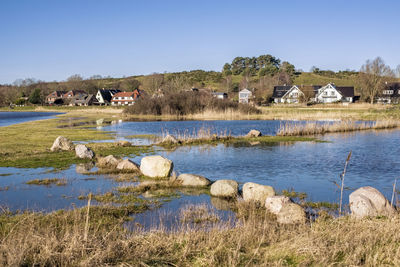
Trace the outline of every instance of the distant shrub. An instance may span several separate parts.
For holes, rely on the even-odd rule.
[[[130,106],[125,109],[125,113],[143,115],[179,115],[177,116],[194,114],[203,112],[207,110],[220,111],[222,112],[228,110],[237,110],[242,113],[251,114],[257,114],[261,112],[258,109],[249,105],[240,104],[227,99],[217,99],[206,93],[196,92],[182,92],[168,95],[163,97],[155,98],[144,98],[140,99],[132,106]]]

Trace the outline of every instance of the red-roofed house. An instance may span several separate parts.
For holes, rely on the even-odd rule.
[[[112,97],[111,104],[112,105],[116,106],[117,105],[133,105],[137,99],[141,96],[141,92],[140,91],[136,89],[135,91],[131,92],[121,92],[117,93]]]

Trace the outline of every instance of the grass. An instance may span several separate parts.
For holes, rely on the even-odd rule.
[[[166,148],[174,148],[180,146],[210,145],[215,145],[222,144],[235,146],[240,147],[260,145],[273,145],[285,143],[302,142],[323,142],[316,138],[296,136],[265,136],[249,138],[245,137],[222,136],[222,137],[215,136],[210,138],[203,138],[195,139],[197,138],[182,140],[178,143],[162,142],[156,145]]]
[[[60,125],[64,125],[66,120],[73,118],[74,115],[69,114],[60,116],[56,119],[44,120],[24,123],[1,127],[0,136],[0,167],[36,168],[41,167],[66,168],[73,164],[89,162],[88,161],[76,158],[74,151],[51,152],[49,149],[56,138],[61,135],[66,137],[74,141],[85,141],[96,140],[113,139],[112,132],[102,131],[78,126],[74,127],[66,127],[60,128]],[[138,155],[142,153],[151,151],[150,147],[139,146],[123,147],[113,143],[92,143],[87,145],[92,148],[97,155],[102,156],[113,154],[119,156]],[[93,120],[97,115],[85,112],[88,117],[74,121],[76,123]]]
[[[26,184],[31,185],[42,185],[49,186],[53,184],[57,185],[58,186],[64,186],[67,184],[67,180],[66,179],[52,178],[47,178],[45,179],[36,179],[27,181]]]
[[[304,124],[301,124],[289,122],[281,125],[277,133],[277,136],[295,136],[318,135],[327,133],[344,132],[348,132],[366,130],[392,129],[400,126],[400,123],[397,121],[388,121],[366,122],[344,121],[339,121],[341,122],[327,123],[308,122]]]
[[[234,220],[223,221],[205,205],[184,207],[179,213],[181,220],[171,231],[161,226],[147,232],[140,226],[133,226],[131,232],[124,228],[123,223],[132,210],[125,208],[94,206],[90,208],[87,239],[84,239],[85,231],[86,208],[55,212],[48,214],[27,212],[18,214],[3,213],[0,217],[0,264],[16,266],[75,266],[79,265],[90,266],[110,265],[131,266],[297,266],[315,265],[320,266],[337,265],[341,266],[358,265],[374,266],[389,265],[399,266],[400,262],[398,251],[400,242],[400,234],[397,230],[400,220],[398,215],[392,218],[369,218],[357,220],[345,216],[339,218],[321,217],[311,224],[287,225],[279,225],[274,218],[260,209],[249,206],[241,208],[246,215]]]

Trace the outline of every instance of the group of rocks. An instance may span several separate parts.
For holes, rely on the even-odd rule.
[[[255,202],[264,207],[270,212],[276,216],[279,223],[300,223],[306,221],[306,214],[303,208],[299,205],[291,201],[291,199],[285,196],[277,196],[274,189],[270,186],[257,184],[252,182],[244,183],[241,193],[242,200]],[[128,159],[123,160],[115,158],[112,154],[106,157],[99,158],[96,165],[101,168],[137,171],[148,177],[155,178],[165,178],[171,176],[173,169],[173,162],[159,155],[142,157],[140,166]],[[382,194],[377,189],[367,186],[358,189],[350,194],[349,200],[351,215],[357,218],[380,215],[389,216],[395,214],[396,210]],[[175,182],[181,186],[196,187],[205,187],[210,186],[210,195],[216,197],[234,199],[240,196],[238,181],[222,179],[213,182],[203,176],[192,174],[182,174],[177,177]],[[60,136],[55,141],[50,151],[67,150],[75,149],[76,157],[94,159],[94,152],[89,148],[81,144],[75,146],[71,141],[64,137]],[[248,136],[261,136],[260,132],[250,132]],[[128,144],[121,144],[118,145],[126,146]]]

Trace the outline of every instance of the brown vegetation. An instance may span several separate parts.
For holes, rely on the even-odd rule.
[[[260,266],[273,265],[277,266],[318,265],[322,266],[333,265],[363,265],[372,266],[400,264],[398,249],[400,241],[400,234],[397,230],[400,219],[399,215],[392,218],[372,218],[360,220],[354,220],[348,217],[343,217],[336,219],[324,216],[311,223],[296,225],[279,225],[270,214],[259,208],[246,204],[239,204],[237,220],[223,221],[206,206],[191,206],[180,212],[180,224],[169,230],[162,226],[146,231],[138,225],[129,231],[122,226],[122,218],[109,210],[94,206],[90,208],[88,227],[86,229],[87,208],[65,212],[61,211],[49,214],[27,213],[17,215],[3,214],[0,218],[0,261],[0,265],[49,266],[88,266],[113,265],[136,266]]]
[[[329,123],[308,122],[304,124],[294,123],[289,122],[280,125],[277,134],[279,136],[296,136],[313,135],[329,133],[340,132],[347,132],[364,130],[375,129],[373,130],[383,129],[387,129],[396,128],[400,126],[399,122],[395,121],[388,121],[366,122],[344,121]]]
[[[146,98],[140,99],[132,106],[128,107],[124,112],[128,114],[145,115],[155,115],[160,116],[167,115],[182,116],[201,113],[210,110],[223,112],[227,110],[235,110],[245,114],[257,114],[261,112],[258,109],[248,105],[238,103],[228,100],[216,99],[207,93],[197,92],[182,92],[180,93],[174,93],[164,97]]]

